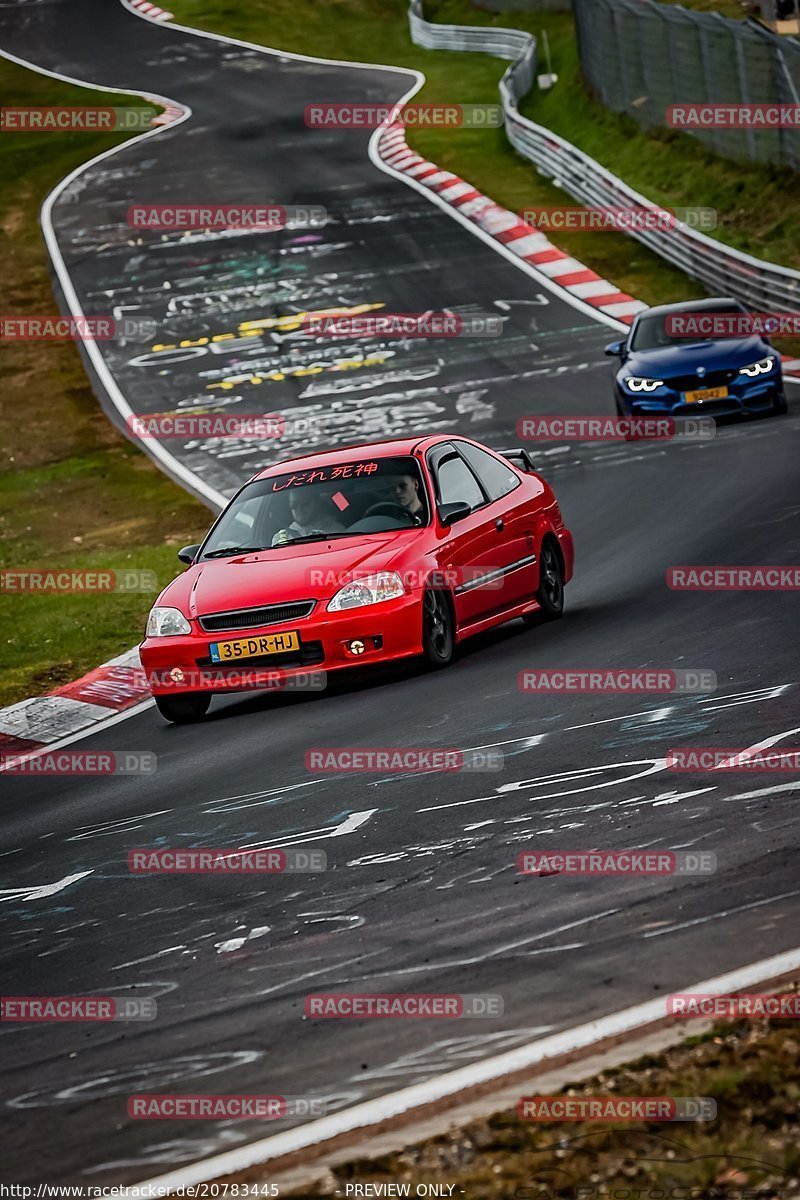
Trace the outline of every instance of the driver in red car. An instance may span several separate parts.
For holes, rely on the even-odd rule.
[[[424,511],[419,492],[419,480],[411,475],[402,475],[394,478],[391,489],[394,500],[398,505],[406,509],[415,519],[415,524],[421,524]]]
[[[345,531],[345,526],[330,513],[327,506],[331,502],[330,498],[321,493],[319,488],[297,488],[290,492],[289,499],[292,521],[288,527],[277,531],[272,540],[272,546],[287,544],[297,538],[309,536],[313,534],[331,534]]]

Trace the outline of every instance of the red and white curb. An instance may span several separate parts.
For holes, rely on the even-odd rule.
[[[577,299],[626,324],[630,324],[637,313],[646,309],[647,305],[622,291],[577,260],[554,246],[545,234],[523,221],[515,214],[497,204],[458,176],[442,169],[410,149],[406,143],[404,125],[399,121],[387,126],[377,142],[377,154],[388,166],[434,192],[445,202],[459,211],[506,248]]]
[[[181,106],[173,104],[167,103],[162,113],[152,119],[150,123],[153,126],[164,126],[180,119],[186,114],[187,110]]]
[[[77,680],[61,687],[46,695],[25,700],[0,710],[0,757],[33,755],[66,738],[71,737],[151,698],[151,694],[139,657],[138,648],[134,648],[96,668]]]
[[[161,22],[173,19],[173,14],[149,2],[149,0],[129,0],[132,7],[142,14],[154,20]]]

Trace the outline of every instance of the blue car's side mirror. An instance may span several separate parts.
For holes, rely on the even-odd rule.
[[[621,357],[624,351],[625,342],[621,340],[610,343],[606,346],[604,352],[606,356],[610,356]]]

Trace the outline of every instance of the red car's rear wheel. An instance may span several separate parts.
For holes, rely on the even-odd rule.
[[[548,537],[543,543],[540,556],[539,588],[536,593],[536,599],[539,605],[539,611],[522,617],[526,624],[535,624],[539,620],[553,620],[562,616],[564,605],[564,571],[560,553],[553,540]]]

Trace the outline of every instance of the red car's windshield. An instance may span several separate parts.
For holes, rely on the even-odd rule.
[[[390,531],[429,524],[429,509],[425,485],[417,462],[413,457],[371,458],[367,457],[274,476],[254,481],[242,490],[223,514],[209,536],[200,557],[212,558],[249,550],[264,549],[291,543]]]

